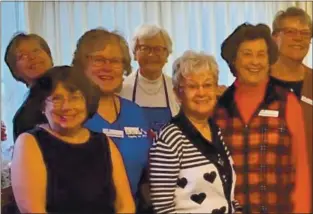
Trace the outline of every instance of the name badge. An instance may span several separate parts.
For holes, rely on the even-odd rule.
[[[148,132],[146,132],[142,129],[138,127],[124,127],[124,130],[126,134],[129,138],[145,137],[146,137],[147,133]]]
[[[139,135],[140,133],[140,131],[138,127],[125,127],[124,130],[127,136],[128,135]]]
[[[107,129],[103,129],[102,132],[108,136],[111,137],[124,138],[124,132],[121,130]]]
[[[312,99],[308,98],[304,96],[302,96],[301,99],[302,101],[310,105],[313,105],[313,103]]]
[[[264,109],[260,111],[258,115],[260,116],[267,117],[278,117],[279,113],[277,110],[266,110]]]

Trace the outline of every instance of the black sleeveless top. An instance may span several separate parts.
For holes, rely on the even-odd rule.
[[[90,137],[88,141],[82,144],[73,144],[67,143],[54,136],[42,128],[38,127],[27,132],[31,134],[35,137],[42,153],[47,172],[46,203],[46,212],[51,213],[114,213],[115,190],[112,177],[112,164],[108,140],[104,134],[100,133],[90,132]]]

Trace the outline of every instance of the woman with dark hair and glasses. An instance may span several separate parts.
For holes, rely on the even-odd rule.
[[[5,61],[12,75],[15,80],[24,84],[29,87],[33,84],[35,80],[44,74],[48,69],[52,67],[53,61],[50,49],[47,43],[43,38],[36,34],[31,34],[19,33],[12,38],[7,47],[5,53]],[[14,142],[19,134],[32,128],[30,124],[37,124],[43,122],[45,122],[45,118],[38,114],[38,118],[33,115],[37,115],[34,111],[35,109],[30,99],[26,99],[22,105],[18,110],[15,115],[13,119],[13,136]]]
[[[274,64],[278,57],[278,49],[272,38],[270,28],[263,24],[253,25],[246,23],[237,27],[234,31],[222,44],[222,57],[228,64],[232,73],[236,78],[235,82],[227,89],[218,101],[214,118],[222,130],[225,142],[229,148],[233,158],[237,178],[235,194],[245,213],[259,212],[264,213],[305,213],[309,211],[307,202],[310,198],[310,187],[304,127],[301,107],[295,95],[269,81],[270,66]]]
[[[134,204],[122,159],[118,150],[110,138],[103,134],[90,131],[83,127],[84,122],[94,115],[98,107],[99,96],[92,90],[86,79],[79,75],[68,66],[58,66],[50,69],[31,86],[29,95],[36,105],[32,106],[46,118],[47,123],[38,125],[31,130],[20,134],[15,144],[11,169],[12,188],[19,210],[23,213],[88,213],[92,212],[103,213],[134,213]]]

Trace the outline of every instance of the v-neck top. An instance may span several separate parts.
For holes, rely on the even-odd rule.
[[[143,110],[136,104],[123,98],[119,97],[120,101],[120,112],[117,119],[112,123],[109,122],[97,113],[83,125],[94,132],[104,133],[113,140],[120,152],[123,159],[126,171],[130,185],[133,197],[135,198],[138,189],[138,185],[144,169],[147,165],[148,161],[148,154],[152,143],[152,139],[148,136],[149,126],[144,114]],[[111,132],[114,135],[110,135]]]
[[[177,116],[172,119],[170,123],[163,128],[153,145],[150,151],[150,191],[153,207],[156,213],[178,212],[199,213],[234,213],[238,205],[234,198],[234,185],[236,180],[236,176],[233,167],[233,163],[220,131],[216,124],[211,120],[208,121],[212,134],[212,142],[205,139],[199,131],[195,128],[182,111]]]

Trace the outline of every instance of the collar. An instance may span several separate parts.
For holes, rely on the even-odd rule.
[[[220,143],[219,141],[218,132],[220,131],[218,127],[215,123],[211,117],[208,121],[212,134],[212,141],[213,143],[207,141],[196,128],[190,121],[181,109],[180,112],[174,117],[173,117],[171,122],[178,126],[187,137],[189,139],[194,143],[197,142],[202,142],[206,141],[205,145],[213,146]]]
[[[163,85],[163,75],[162,75],[155,80],[150,80],[141,75],[140,71],[138,70],[136,75],[138,75],[138,81],[136,76],[135,81],[135,88],[137,84],[145,93],[152,95],[152,94],[154,95],[160,92],[161,89]]]
[[[235,99],[235,91],[237,90],[236,88],[238,83],[235,81],[224,93],[219,99],[217,105],[217,106],[225,108],[228,112],[230,116],[235,116],[236,112],[236,108],[233,108],[236,106]],[[274,85],[272,81],[268,81],[268,84],[267,82],[266,87],[264,99],[262,103],[266,105],[268,105],[275,101],[276,100],[283,100],[283,98],[279,93],[278,88]]]
[[[146,78],[143,76],[142,75],[140,72],[140,70],[136,71],[138,72],[138,78],[140,81],[142,83],[146,85],[146,84],[155,85],[162,84],[163,76],[163,74],[161,74],[158,78],[154,80],[150,80]]]
[[[179,127],[182,132],[189,140],[209,161],[214,163],[218,168],[220,164],[219,161],[219,153],[224,163],[222,167],[226,167],[226,168],[230,169],[230,163],[225,150],[221,136],[220,137],[221,132],[217,125],[215,124],[211,118],[208,121],[210,127],[212,135],[212,143],[207,141],[201,134],[193,125],[186,116],[182,110],[176,116],[172,118],[171,122]],[[226,173],[231,177],[231,170],[226,170]]]

